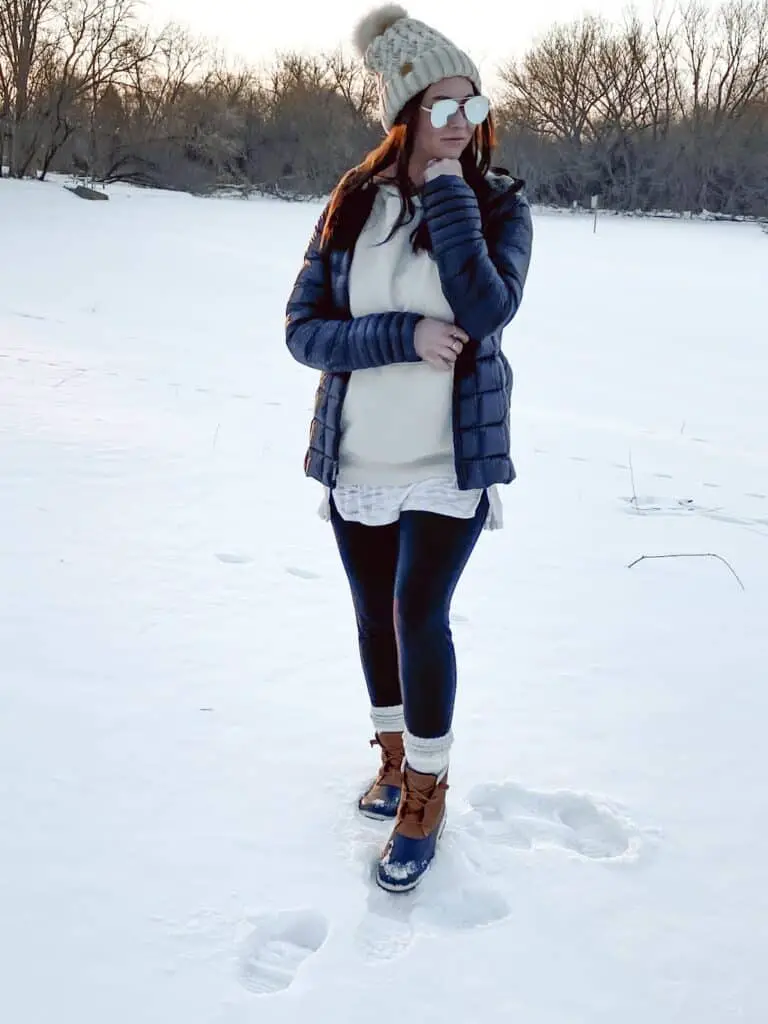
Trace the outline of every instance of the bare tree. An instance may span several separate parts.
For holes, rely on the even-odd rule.
[[[127,75],[126,89],[131,95],[137,109],[137,115],[146,125],[155,126],[161,123],[169,111],[182,97],[187,87],[204,76],[210,63],[211,53],[209,45],[203,40],[194,37],[177,24],[172,23],[165,27],[157,39],[151,60],[134,63]]]
[[[553,28],[523,59],[502,67],[503,90],[500,107],[506,151],[515,143],[517,160],[524,159],[538,188],[557,201],[572,202],[599,190],[608,204],[626,208],[666,205],[679,209],[707,209],[733,213],[767,208],[768,188],[764,170],[768,154],[766,111],[768,96],[768,0],[727,0],[713,11],[696,0],[688,0],[687,5],[667,14],[659,8],[648,28],[632,15],[618,28],[596,18]]]
[[[338,94],[347,102],[354,113],[363,118],[371,118],[375,117],[378,100],[377,86],[374,76],[368,73],[360,61],[348,59],[340,49],[339,50],[324,57],[330,83]]]
[[[4,103],[10,110],[10,173],[19,178],[34,168],[45,173],[57,151],[84,121],[92,127],[96,108],[103,92],[116,83],[122,83],[129,70],[138,63],[147,59],[151,51],[148,33],[138,26],[136,0],[0,0],[0,82]]]
[[[552,28],[540,43],[527,53],[520,65],[514,62],[501,66],[499,74],[504,87],[501,98],[502,104],[514,106],[536,132],[578,144],[590,133],[590,122],[600,98],[600,84],[594,77],[595,54],[604,36],[604,22],[595,18],[588,18],[580,22]]]
[[[22,173],[24,137],[38,73],[51,45],[50,28],[56,13],[56,0],[0,0],[0,97],[10,137],[9,166],[11,177],[19,177]]]
[[[86,121],[89,137],[89,161],[91,169],[95,171],[97,119],[103,96],[113,87],[124,88],[136,68],[151,61],[156,43],[138,22],[136,0],[67,0],[60,14],[59,45],[61,64],[58,79],[49,104],[48,130],[41,170],[43,175],[47,172],[56,153],[75,129],[79,118]]]

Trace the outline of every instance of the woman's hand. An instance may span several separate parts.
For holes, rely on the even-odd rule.
[[[414,335],[414,347],[420,358],[435,369],[448,371],[452,368],[469,339],[468,334],[454,324],[430,318],[424,318],[417,323]]]
[[[460,161],[456,159],[443,158],[430,160],[425,171],[425,182],[430,181],[441,175],[448,175],[457,176],[463,178],[463,170]]]

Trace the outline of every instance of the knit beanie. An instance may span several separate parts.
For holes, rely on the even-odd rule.
[[[353,40],[366,68],[377,75],[381,121],[387,132],[392,128],[398,115],[408,101],[428,87],[447,77],[459,76],[468,78],[480,92],[482,87],[478,69],[470,57],[439,32],[420,21],[409,17],[406,10],[398,4],[386,4],[373,10],[358,23],[354,32]]]

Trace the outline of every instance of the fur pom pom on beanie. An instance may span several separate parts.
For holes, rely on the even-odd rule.
[[[482,88],[479,71],[470,57],[439,32],[422,22],[409,17],[407,11],[399,4],[385,4],[370,11],[357,25],[353,34],[354,44],[367,69],[375,73],[378,79],[380,115],[385,130],[389,131],[407,102],[429,86],[447,77],[459,76],[469,78],[480,93]]]

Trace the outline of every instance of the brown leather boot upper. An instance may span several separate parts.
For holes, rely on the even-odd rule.
[[[378,745],[381,749],[381,764],[375,780],[368,791],[362,799],[362,803],[367,804],[374,803],[382,797],[378,787],[389,786],[402,787],[403,780],[402,773],[402,764],[405,756],[402,733],[396,732],[383,732],[377,734],[375,738],[370,741],[372,746]]]
[[[405,764],[403,774],[403,790],[394,831],[408,838],[417,839],[426,838],[440,825],[445,811],[446,796],[448,788],[447,773],[442,777],[415,772]]]

